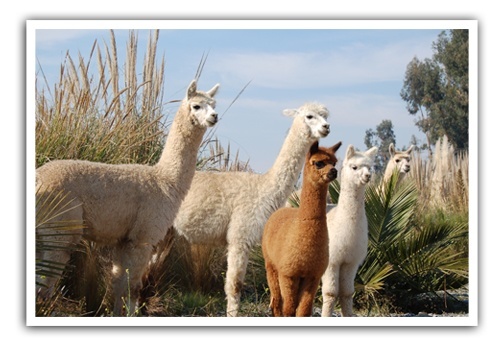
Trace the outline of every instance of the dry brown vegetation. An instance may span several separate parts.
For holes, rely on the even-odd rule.
[[[427,202],[426,208],[430,208],[447,209],[459,213],[461,212],[468,213],[469,191],[469,159],[468,152],[457,152],[444,135],[435,145],[432,157],[424,160],[419,152],[414,152],[409,176],[414,180],[420,193],[420,199]]]

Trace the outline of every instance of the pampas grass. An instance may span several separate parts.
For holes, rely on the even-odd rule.
[[[136,163],[147,164],[156,162],[160,156],[164,141],[166,126],[163,106],[164,60],[157,64],[156,57],[158,30],[151,33],[144,61],[142,81],[138,81],[136,68],[137,36],[131,31],[127,45],[127,51],[122,82],[118,60],[115,36],[111,29],[110,34],[110,44],[106,45],[103,52],[95,41],[87,61],[80,54],[76,63],[68,53],[61,66],[59,80],[53,87],[49,86],[41,70],[40,74],[46,85],[40,89],[37,82],[36,99],[36,168],[50,160],[61,159],[77,159],[113,163]],[[92,76],[90,67],[94,61],[97,55],[97,77]]]
[[[408,176],[415,180],[418,189],[420,193],[420,200],[426,203],[420,204],[427,209],[441,209],[455,212],[468,214],[469,190],[469,159],[468,152],[456,152],[453,146],[445,136],[436,142],[434,151],[432,157],[424,160],[418,151],[413,152],[412,167]]]

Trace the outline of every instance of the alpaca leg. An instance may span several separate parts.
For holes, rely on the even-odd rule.
[[[353,297],[355,289],[354,284],[355,277],[358,267],[350,264],[346,264],[340,268],[340,279],[341,279],[339,291],[340,296],[339,297],[342,315],[344,317],[349,317],[353,316]]]
[[[314,301],[319,284],[321,278],[314,278],[312,279],[304,279],[301,285],[299,293],[299,299],[298,306],[296,312],[296,317],[305,317],[312,316],[313,312],[313,307]]]
[[[338,295],[339,290],[338,286],[339,280],[339,270],[338,266],[330,264],[322,277],[322,295],[323,299],[322,312],[322,317],[331,317],[334,311],[336,302]]]
[[[279,277],[279,284],[281,293],[282,301],[282,306],[283,316],[288,317],[292,317],[296,316],[296,312],[298,299],[299,284],[299,280],[295,278],[281,275]]]
[[[279,283],[278,274],[275,268],[270,264],[266,262],[266,274],[271,296],[270,305],[272,311],[273,317],[283,316],[282,309],[282,302]]]
[[[249,251],[247,247],[237,244],[237,245],[228,245],[228,267],[226,276],[225,291],[227,302],[227,317],[236,317],[238,314],[241,292],[244,283],[244,279],[248,262]]]
[[[152,247],[146,244],[135,245],[129,242],[117,248],[115,256],[113,272],[114,312],[114,316],[122,316],[124,307],[128,315],[134,315],[142,284],[142,277],[147,268],[152,252]]]

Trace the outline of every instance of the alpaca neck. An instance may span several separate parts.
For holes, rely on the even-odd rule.
[[[396,174],[395,170],[400,170],[395,167],[391,166],[391,167],[388,166],[384,174],[384,182],[386,182],[390,180],[393,174]],[[403,172],[400,171],[397,173],[398,177],[396,185],[397,183],[397,185],[402,181],[406,174],[407,173]]]
[[[185,103],[182,103],[175,117],[168,134],[165,146],[159,161],[156,166],[162,176],[167,176],[172,182],[190,182],[195,172],[198,150],[205,132],[205,128],[191,123],[187,113]]]
[[[266,194],[272,193],[276,194],[275,199],[281,203],[285,201],[292,192],[295,184],[304,165],[307,152],[312,142],[310,139],[305,136],[297,129],[292,126],[284,142],[279,154],[270,170],[262,177],[267,184]]]
[[[326,205],[328,185],[315,183],[315,184],[308,183],[303,185],[300,198],[300,210],[299,214],[305,219],[317,219],[324,218],[326,221],[326,211],[325,207]],[[307,177],[304,177],[304,182],[307,182]]]
[[[350,213],[364,212],[364,205],[365,185],[357,185],[353,184],[349,181],[343,180],[341,183],[341,188],[338,200],[338,208],[346,208],[351,211]]]
[[[393,166],[389,164],[386,169],[384,175],[384,181],[388,181],[393,173],[394,167],[391,167]]]

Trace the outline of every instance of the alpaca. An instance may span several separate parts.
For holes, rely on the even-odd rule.
[[[294,187],[304,163],[306,155],[312,143],[329,134],[331,128],[326,120],[330,112],[324,105],[316,103],[307,103],[295,110],[286,109],[283,114],[294,117],[293,122],[279,154],[272,167],[264,174],[245,172],[196,172],[189,192],[182,204],[174,223],[174,228],[192,244],[227,245],[227,269],[225,287],[227,303],[227,316],[237,316],[239,307],[240,295],[247,267],[250,250],[260,242],[264,225],[270,215],[284,204]]]
[[[189,188],[195,171],[198,150],[207,128],[215,125],[218,121],[214,97],[218,90],[219,83],[207,92],[197,91],[197,83],[195,79],[190,84],[171,126],[159,163],[152,166],[133,164],[122,164],[118,165],[76,160],[61,160],[50,162],[37,169],[36,174],[37,193],[47,196],[52,192],[62,191],[67,192],[72,208],[57,219],[80,221],[86,226],[76,234],[39,229],[38,234],[55,234],[52,239],[78,243],[82,237],[100,244],[113,246],[113,279],[114,315],[122,315],[123,297],[128,297],[127,291],[130,287],[131,308],[129,312],[134,312],[137,298],[142,285],[141,280],[151,255],[152,249],[165,235],[172,224],[179,207]],[[67,263],[70,257],[69,251],[44,252],[40,250],[37,259]],[[47,297],[55,288],[56,278],[48,277],[39,279],[44,285],[39,290],[41,295]]]
[[[262,250],[265,262],[267,279],[271,296],[271,307],[273,316],[311,316],[312,312],[314,299],[322,276],[328,265],[328,233],[325,207],[329,183],[337,177],[337,171],[335,167],[337,160],[335,153],[342,143],[340,142],[330,148],[319,147],[316,141],[311,147],[304,166],[303,185],[301,192],[301,203],[298,208],[285,207],[278,210],[271,215],[265,226],[262,239]]]
[[[398,172],[398,178],[397,185],[403,180],[406,174],[410,171],[410,167],[411,153],[414,147],[412,144],[406,151],[399,151],[395,150],[394,144],[392,142],[389,147],[390,158],[385,170],[384,175],[383,181],[384,183],[388,182],[391,178],[392,174],[396,171]]]
[[[368,225],[365,211],[364,198],[366,184],[371,180],[373,163],[378,150],[375,146],[365,152],[356,152],[353,145],[349,145],[347,149],[340,174],[340,192],[337,205],[327,213],[327,221],[329,236],[329,265],[322,278],[322,294],[323,298],[322,317],[331,317],[337,298],[341,305],[342,316],[353,316],[353,309],[354,280],[358,268],[366,257],[368,244]]]

